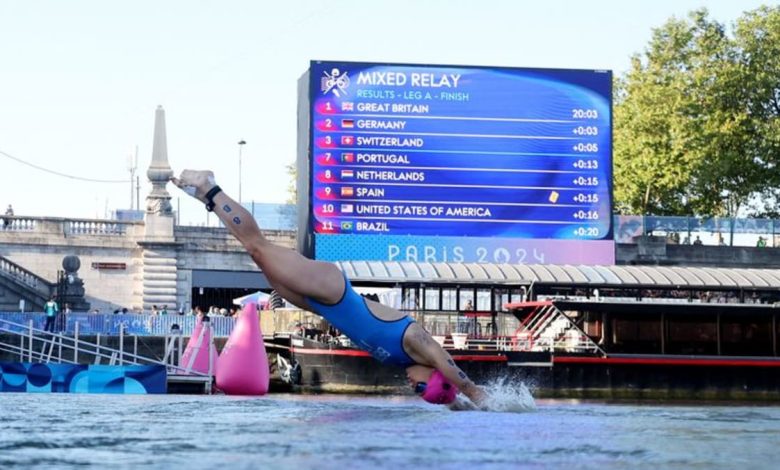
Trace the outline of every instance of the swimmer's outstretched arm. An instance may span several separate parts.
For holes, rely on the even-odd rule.
[[[276,245],[267,240],[262,234],[259,227],[249,212],[221,190],[213,196],[214,207],[213,211],[231,233],[240,241],[257,265],[261,268],[271,284],[284,298],[300,307],[311,310],[304,297],[310,297],[324,303],[335,303],[341,298],[344,288],[344,277],[334,264],[311,260],[288,248]],[[209,171],[184,170],[178,178],[172,178],[172,182],[188,194],[205,203],[208,192],[216,186],[213,173]]]
[[[404,338],[404,345],[411,357],[421,364],[436,368],[465,395],[477,406],[482,406],[487,398],[485,391],[480,387],[473,383],[466,373],[461,370],[450,355],[432,338],[430,334],[414,322],[409,328]]]

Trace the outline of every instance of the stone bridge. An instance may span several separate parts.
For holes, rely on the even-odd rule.
[[[161,221],[170,225],[169,236],[148,233],[148,222],[123,222],[119,221],[15,216],[6,227],[0,226],[0,311],[15,311],[19,309],[19,299],[25,299],[26,310],[40,310],[48,295],[55,293],[57,279],[65,255],[77,255],[82,262],[78,275],[84,282],[87,303],[103,312],[109,312],[116,308],[125,307],[135,310],[148,309],[154,304],[167,304],[170,309],[187,305],[193,288],[208,287],[209,278],[224,283],[234,279],[247,286],[247,278],[258,277],[258,285],[264,282],[263,276],[239,243],[222,227],[173,226],[173,217]],[[274,242],[291,248],[295,247],[295,233],[287,231],[264,231],[265,235]],[[161,222],[157,216],[152,228],[159,229]]]

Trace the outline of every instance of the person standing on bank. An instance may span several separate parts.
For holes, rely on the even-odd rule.
[[[241,243],[278,293],[289,302],[320,315],[349,337],[352,341],[382,363],[399,365],[406,368],[407,376],[416,393],[431,403],[447,404],[455,401],[458,389],[477,406],[484,406],[487,396],[485,391],[473,383],[455,363],[451,356],[420,326],[408,315],[379,303],[365,299],[355,292],[346,276],[332,263],[311,260],[293,250],[273,244],[264,237],[254,219],[249,212],[227,195],[216,183],[212,171],[184,170],[178,178],[171,178],[172,182],[189,195],[206,204],[206,209],[215,213],[228,229]]]
[[[46,320],[44,328],[44,331],[50,332],[54,332],[55,321],[57,317],[59,310],[58,304],[52,296],[49,301],[44,305],[44,311],[46,315]]]
[[[5,217],[3,220],[3,224],[4,228],[6,228],[10,225],[12,224],[14,213],[14,211],[11,204],[9,204],[5,212],[6,219]]]

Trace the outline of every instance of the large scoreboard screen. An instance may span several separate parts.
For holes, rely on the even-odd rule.
[[[612,225],[611,71],[591,70],[531,69],[412,65],[314,61],[299,83],[300,107],[299,184],[301,249],[318,260],[345,260],[577,264],[614,264]]]

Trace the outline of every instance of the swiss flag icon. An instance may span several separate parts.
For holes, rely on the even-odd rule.
[[[345,135],[341,137],[341,145],[344,145],[349,146],[354,145],[354,136],[346,135]]]

